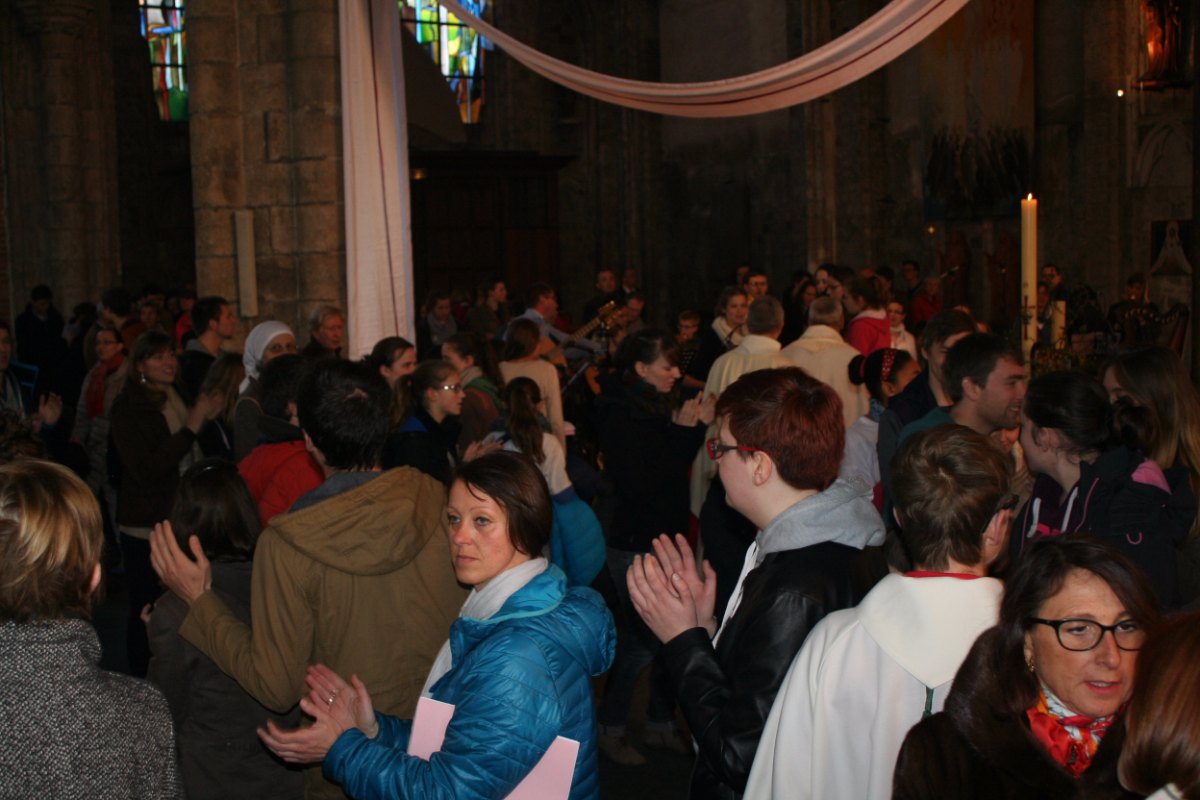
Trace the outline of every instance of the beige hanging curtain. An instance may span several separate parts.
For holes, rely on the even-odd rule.
[[[587,70],[550,57],[516,40],[467,12],[456,0],[439,0],[440,4],[466,24],[493,41],[528,68],[557,83],[581,93],[616,105],[668,115],[692,117],[728,117],[750,115],[793,106],[833,92],[879,69],[924,39],[966,5],[969,0],[895,0],[848,33],[801,57],[769,69],[732,79],[690,83],[657,83],[619,78]]]

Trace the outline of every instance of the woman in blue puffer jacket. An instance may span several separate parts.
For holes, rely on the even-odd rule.
[[[365,687],[353,676],[349,684],[323,665],[309,668],[310,695],[300,705],[316,721],[311,726],[286,732],[271,724],[260,733],[265,743],[284,760],[298,764],[324,760],[324,773],[357,800],[380,798],[503,798],[529,774],[558,735],[581,742],[569,796],[574,800],[599,797],[595,720],[590,678],[607,670],[613,659],[616,635],[612,618],[598,594],[584,587],[567,588],[563,573],[540,557],[550,538],[552,522],[551,498],[540,472],[526,456],[500,450],[466,463],[458,471],[450,492],[448,514],[450,546],[457,580],[474,587],[427,679],[423,694],[456,706],[441,748],[426,761],[407,753],[413,722],[375,713]]]

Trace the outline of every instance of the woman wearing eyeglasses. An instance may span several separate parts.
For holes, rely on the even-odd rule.
[[[402,466],[412,466],[449,486],[453,471],[459,462],[457,444],[461,429],[457,418],[461,411],[464,395],[460,375],[448,361],[429,360],[421,363],[412,374],[410,386],[410,410],[401,425],[390,433],[385,443],[381,463],[385,470]]]
[[[865,546],[883,544],[883,521],[870,503],[871,489],[861,480],[835,480],[845,445],[841,403],[834,390],[795,367],[748,372],[724,391],[718,401],[719,435],[707,445],[726,491],[726,502],[758,527],[720,625],[714,617],[716,576],[706,562],[702,578],[683,536],[653,542],[654,556],[636,557],[625,578],[636,611],[663,644],[660,658],[696,742],[697,760],[689,795],[693,798],[737,798],[742,796],[764,724],[785,674],[809,631],[828,613],[860,603],[873,581],[860,557]]]
[[[956,677],[943,711],[921,722],[908,734],[897,761],[894,798],[916,798],[1127,798],[1117,781],[1117,765],[1124,736],[1121,714],[1133,690],[1138,652],[1147,634],[1161,620],[1157,604],[1145,576],[1115,549],[1093,539],[1071,537],[1034,543],[1010,578],[1001,604],[999,623],[978,639]]]
[[[1030,499],[1018,514],[1010,540],[1010,552],[1017,563],[1032,542],[1038,539],[1085,533],[1113,544],[1145,572],[1160,602],[1169,607],[1175,603],[1177,582],[1175,542],[1188,534],[1185,526],[1173,523],[1168,509],[1172,494],[1160,466],[1140,452],[1111,442],[1112,414],[1104,388],[1096,381],[1080,373],[1052,371],[1031,381],[1023,403],[1020,442],[1030,471],[1038,474]]]

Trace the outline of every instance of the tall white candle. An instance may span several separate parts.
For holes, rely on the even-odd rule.
[[[1037,337],[1037,312],[1036,308],[1038,263],[1037,244],[1037,202],[1030,193],[1026,199],[1021,200],[1021,277],[1022,347],[1027,360]]]

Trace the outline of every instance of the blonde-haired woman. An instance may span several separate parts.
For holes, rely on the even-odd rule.
[[[102,525],[99,507],[90,489],[66,469],[46,462],[31,460],[0,466],[0,669],[6,678],[0,683],[0,705],[4,710],[0,734],[0,796],[182,798],[174,751],[174,733],[167,705],[159,691],[146,682],[98,668],[102,648],[88,618],[101,575]]]

